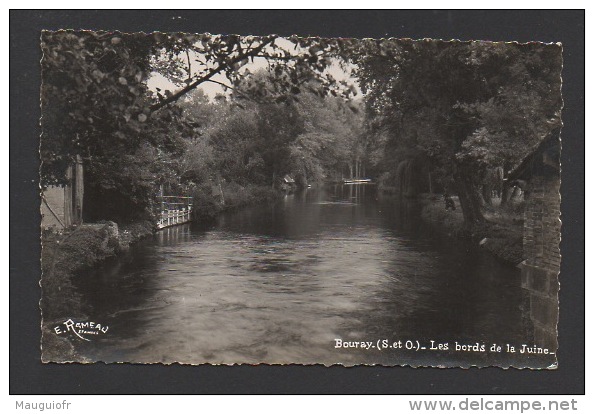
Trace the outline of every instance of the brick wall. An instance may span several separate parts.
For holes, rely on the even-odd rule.
[[[558,176],[535,175],[529,181],[526,200],[524,230],[524,254],[526,259],[522,265],[522,286],[528,293],[530,304],[530,318],[534,327],[534,339],[535,345],[549,348],[551,350],[557,350],[558,293],[559,287],[558,279],[561,258],[559,249],[560,237],[560,200],[559,189],[560,185]]]

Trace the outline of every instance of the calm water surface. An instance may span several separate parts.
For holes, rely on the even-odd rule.
[[[273,205],[257,206],[222,215],[211,226],[187,225],[167,229],[135,247],[127,259],[101,269],[79,282],[89,317],[109,326],[109,333],[81,346],[80,352],[91,359],[112,362],[250,363],[401,364],[446,366],[504,364],[527,360],[528,356],[452,351],[456,344],[529,343],[523,316],[519,269],[504,264],[460,241],[442,237],[420,226],[415,206],[405,206],[377,194],[373,186],[340,186],[291,194]],[[392,349],[370,350],[335,348],[335,339],[350,341],[406,341],[428,347],[430,340],[449,343],[449,351]]]

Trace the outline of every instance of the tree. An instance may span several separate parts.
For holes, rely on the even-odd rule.
[[[160,54],[154,56],[153,62],[156,70],[179,86],[179,90],[156,94],[159,100],[151,106],[151,110],[157,110],[178,100],[205,82],[217,83],[228,89],[233,89],[258,102],[282,102],[299,93],[301,86],[313,79],[317,80],[317,93],[338,95],[339,91],[347,98],[352,92],[352,88],[344,88],[331,76],[325,72],[329,65],[351,48],[351,42],[340,39],[306,38],[294,36],[279,39],[277,35],[261,36],[170,34],[154,33],[162,48]],[[236,89],[250,72],[245,66],[257,58],[265,62],[268,69],[265,73],[268,75],[266,81],[261,77],[249,85],[243,84],[243,92]],[[225,75],[226,82],[215,79],[218,75]]]
[[[89,159],[94,156],[108,153],[114,148],[127,151],[139,147],[141,129],[148,116],[145,97],[146,91],[143,84],[149,64],[148,56],[151,46],[143,36],[128,36],[124,38],[117,34],[101,32],[42,32],[42,88],[41,92],[42,114],[42,135],[41,144],[42,166],[42,185],[63,183],[64,169],[77,154]]]
[[[128,220],[138,216],[149,215],[154,188],[150,183],[159,181],[159,176],[168,174],[167,161],[163,154],[176,152],[179,148],[178,135],[175,125],[172,132],[169,124],[180,113],[172,107],[153,115],[150,111],[150,97],[145,82],[150,66],[150,56],[155,47],[153,37],[144,34],[122,35],[117,33],[60,31],[42,33],[42,135],[40,144],[41,160],[41,186],[65,183],[65,169],[77,155],[82,158],[85,170],[85,220],[109,219]]]
[[[560,48],[556,45],[529,44],[525,45],[482,42],[456,42],[393,40],[380,44],[368,43],[367,52],[357,61],[362,88],[367,94],[366,101],[369,123],[379,131],[388,131],[389,137],[385,145],[425,156],[438,167],[443,183],[452,183],[459,197],[465,220],[468,224],[484,220],[478,188],[487,168],[505,163],[512,165],[528,153],[546,132],[559,123],[561,101],[560,94]]]
[[[279,71],[284,75],[275,77],[271,91],[253,90],[267,100],[283,99],[299,92],[299,85],[313,77],[320,79],[320,93],[327,93],[333,81],[322,74],[330,61],[327,55],[334,46],[324,40],[294,38],[285,41],[284,47],[279,46],[276,36],[251,37],[180,34],[126,34],[102,32],[59,31],[42,33],[42,96],[41,185],[65,184],[64,171],[76,156],[82,157],[85,168],[85,199],[86,220],[129,218],[129,212],[149,213],[155,189],[146,178],[151,177],[155,184],[168,181],[172,175],[184,173],[183,168],[176,160],[188,145],[186,139],[195,133],[196,116],[188,122],[182,118],[183,111],[177,103],[204,82],[223,83],[213,78],[223,73],[233,89],[247,72],[242,69],[249,60],[266,59],[273,74]],[[148,91],[146,79],[156,70],[180,84],[178,91]],[[130,163],[139,153],[147,154],[152,151],[156,161],[140,156],[145,161]],[[132,174],[132,164],[137,170]],[[288,46],[295,47],[291,53]]]
[[[357,161],[362,159],[365,152],[364,145],[362,140],[363,112],[360,101],[345,100],[341,98],[330,96],[320,96],[306,89],[299,96],[299,100],[296,104],[298,111],[304,122],[304,130],[296,139],[292,146],[293,159],[295,163],[294,169],[311,181],[320,181],[328,177],[341,177],[347,168],[351,168]]]

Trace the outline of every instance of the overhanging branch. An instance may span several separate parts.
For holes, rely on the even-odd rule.
[[[150,108],[151,112],[154,112],[171,103],[176,101],[189,92],[201,84],[207,81],[210,81],[212,77],[222,72],[237,63],[247,58],[256,56],[268,45],[274,41],[276,37],[271,35],[269,38],[265,40],[255,48],[239,54],[231,60],[222,63],[218,66],[209,71],[209,73],[202,77],[197,79],[178,91],[157,103],[153,104]]]

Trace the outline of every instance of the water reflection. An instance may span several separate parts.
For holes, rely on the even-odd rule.
[[[390,352],[334,349],[334,339],[365,341],[408,339],[444,341],[517,343],[530,340],[524,327],[518,270],[501,264],[462,243],[443,238],[424,228],[416,218],[414,206],[404,206],[378,194],[372,186],[355,185],[314,189],[288,196],[273,205],[257,206],[221,216],[216,223],[205,226],[184,225],[163,230],[153,240],[137,246],[127,260],[88,278],[83,286],[89,315],[110,325],[110,334],[95,342],[82,344],[81,352],[90,358],[103,361],[209,363],[386,363],[436,364],[436,356],[444,365],[512,363],[515,355],[472,355],[449,353]]]

